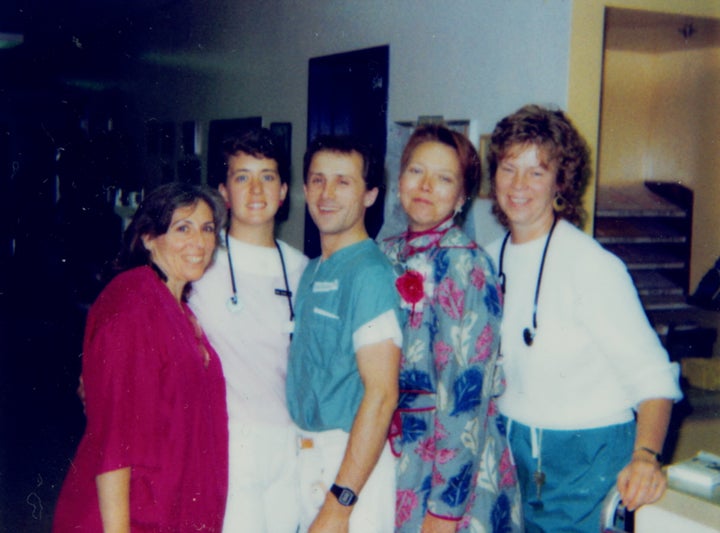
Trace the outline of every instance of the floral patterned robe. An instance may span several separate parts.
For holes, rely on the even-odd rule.
[[[400,379],[400,399],[391,433],[393,448],[398,456],[396,530],[400,532],[419,532],[426,512],[445,519],[459,521],[458,530],[477,532],[521,531],[521,512],[515,470],[506,442],[504,425],[493,400],[501,392],[503,383],[501,367],[496,366],[502,310],[501,295],[494,268],[488,256],[449,219],[435,228],[421,233],[407,233],[384,240],[382,247],[398,273],[396,284],[401,297],[404,343]]]

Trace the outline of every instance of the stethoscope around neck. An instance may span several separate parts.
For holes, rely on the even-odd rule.
[[[532,329],[529,327],[524,328],[522,334],[524,343],[528,346],[532,346],[538,328],[537,317],[537,312],[539,296],[545,262],[549,244],[557,222],[557,216],[553,216],[553,221],[546,240],[543,251],[537,279],[533,305],[532,324]],[[512,233],[508,231],[503,240],[501,247],[499,261],[499,275],[501,286],[501,290],[505,295],[506,285],[506,277],[503,268],[504,254],[507,243]]]
[[[239,312],[243,307],[238,295],[230,247],[229,235],[229,231],[225,232],[225,240],[232,290],[232,294],[227,301],[227,306],[231,313]],[[274,238],[274,243],[279,255],[282,270],[285,289],[275,288],[273,294],[286,297],[289,311],[289,320],[292,325],[294,319],[294,310],[292,300],[292,294],[289,285],[286,266],[283,253],[278,241]],[[289,335],[292,339],[292,330]]]

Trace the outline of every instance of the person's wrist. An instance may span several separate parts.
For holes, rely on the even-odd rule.
[[[339,518],[341,517],[349,519],[350,514],[351,514],[354,507],[352,506],[345,506],[340,504],[335,496],[331,493],[327,491],[325,499],[325,505],[324,505],[331,514]]]
[[[661,454],[653,449],[648,447],[642,446],[637,446],[633,452],[633,460],[637,459],[642,460],[648,462],[652,462],[658,465],[662,464]]]
[[[341,486],[333,483],[329,490],[329,492],[335,496],[340,504],[347,507],[351,507],[357,502],[358,498],[357,494],[349,487]]]

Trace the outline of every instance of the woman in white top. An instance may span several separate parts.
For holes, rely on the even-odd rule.
[[[223,147],[227,172],[224,182],[218,185],[230,211],[229,227],[222,239],[226,247],[218,249],[215,262],[194,286],[189,302],[221,360],[226,381],[229,422],[229,489],[223,532],[251,531],[262,533],[295,533],[298,522],[298,502],[296,472],[296,432],[287,410],[285,398],[285,381],[288,351],[293,322],[292,298],[307,260],[303,254],[274,237],[275,218],[288,193],[285,160],[278,143],[267,129],[256,129],[225,141]]]
[[[519,471],[526,531],[599,531],[602,500],[615,484],[630,511],[660,498],[667,484],[659,465],[673,401],[682,397],[677,382],[677,371],[647,320],[632,281],[623,263],[578,228],[583,216],[581,197],[588,178],[589,154],[585,143],[563,112],[528,105],[498,123],[492,135],[488,156],[495,215],[510,232],[487,248],[497,263],[505,289],[504,314],[501,332],[502,358],[508,386],[498,405],[507,420],[509,441]]]

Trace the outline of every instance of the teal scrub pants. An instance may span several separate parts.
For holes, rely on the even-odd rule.
[[[509,428],[508,437],[517,469],[523,504],[523,509],[526,532],[567,533],[571,532],[594,533],[600,531],[601,511],[604,498],[615,484],[617,475],[630,461],[635,440],[635,422],[594,429],[561,431],[553,430],[542,430],[540,440],[537,432],[534,440],[531,432],[539,430],[512,421]],[[545,480],[538,498],[535,476],[539,460],[533,456],[533,440],[540,445],[540,453]]]

